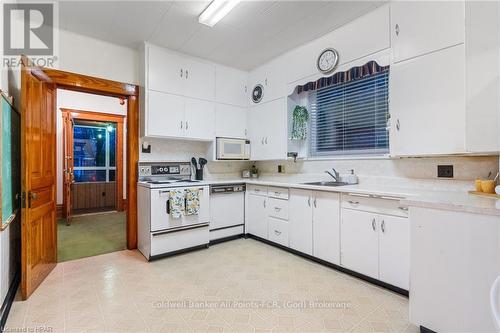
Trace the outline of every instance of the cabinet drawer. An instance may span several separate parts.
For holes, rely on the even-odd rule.
[[[400,204],[400,198],[387,196],[374,196],[358,194],[342,194],[342,208],[354,209],[357,210],[371,212],[379,214],[385,214],[406,217],[408,217],[408,208],[405,206]]]
[[[268,225],[268,239],[271,241],[289,247],[289,235],[288,222],[278,219],[269,216]]]
[[[258,195],[267,196],[267,186],[253,185],[248,185],[246,189],[246,191],[250,194]]]
[[[274,187],[270,187],[272,186],[268,187],[268,196],[271,197],[275,198],[284,199],[288,200],[289,196],[289,190],[288,188]]]
[[[281,219],[288,220],[289,216],[288,211],[288,200],[278,199],[272,197],[268,199],[269,209],[269,216]]]

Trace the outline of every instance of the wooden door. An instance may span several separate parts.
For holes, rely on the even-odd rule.
[[[342,211],[341,240],[341,265],[349,269],[373,278],[378,279],[379,275],[378,258],[378,228],[376,219],[376,215],[368,212],[344,209]]]
[[[64,163],[63,170],[63,196],[64,194],[63,216],[66,220],[67,225],[71,225],[72,213],[72,206],[71,193],[74,181],[74,159],[73,161],[74,150],[73,146],[74,140],[74,121],[71,112],[63,112],[63,162]]]
[[[57,261],[56,189],[56,111],[55,104],[56,92],[55,87],[44,75],[42,71],[28,66],[25,58],[21,74],[21,167],[23,199],[22,212],[21,242],[22,254],[22,268],[21,289],[23,299],[27,299],[43,281],[56,265]]]
[[[290,189],[289,210],[289,221],[290,225],[289,232],[289,243],[291,248],[306,254],[313,255],[313,239],[312,210],[312,191],[308,190],[294,189]]]
[[[314,256],[321,259],[335,264],[340,265],[340,195],[337,193],[314,191],[313,207],[313,242],[314,246],[313,251]]]

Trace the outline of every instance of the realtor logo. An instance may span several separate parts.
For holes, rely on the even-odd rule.
[[[49,56],[54,55],[54,4],[50,3],[3,3],[3,48],[5,56],[17,56],[21,55],[40,56]]]

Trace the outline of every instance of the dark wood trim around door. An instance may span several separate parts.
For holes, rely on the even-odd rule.
[[[116,131],[117,132],[116,139],[116,175],[115,180],[116,184],[115,205],[117,211],[124,211],[123,204],[123,125],[125,116],[123,115],[113,114],[101,112],[82,110],[63,108],[60,109],[64,118],[66,114],[71,114],[72,119],[88,120],[92,121],[111,122],[116,123],[117,126]],[[68,204],[66,196],[63,196],[63,208]],[[63,177],[63,183],[66,182],[66,177]]]
[[[75,91],[91,93],[101,95],[121,97],[127,100],[127,134],[126,173],[127,205],[126,209],[127,213],[127,249],[137,249],[137,191],[139,148],[139,87],[133,84],[123,83],[95,77],[52,69],[40,68],[36,68],[35,75],[45,76],[53,82],[57,88],[61,88]]]

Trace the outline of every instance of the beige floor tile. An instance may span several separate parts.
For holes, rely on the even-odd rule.
[[[163,259],[148,263],[138,251],[123,251],[60,263],[28,301],[14,303],[6,327],[15,328],[52,327],[55,332],[280,332],[401,332],[416,333],[419,329],[408,324],[408,299],[384,289],[254,240],[242,239],[210,247],[209,249]],[[312,307],[310,302],[317,304],[338,304],[338,308]],[[194,308],[188,304],[205,304]],[[308,304],[305,308],[296,304]]]

